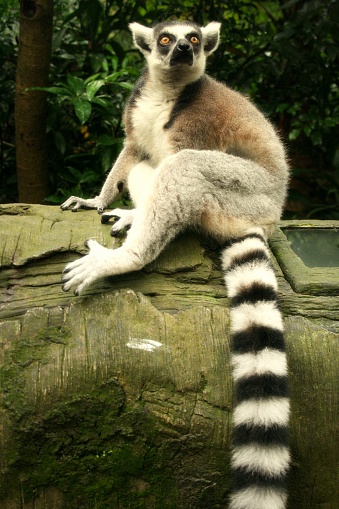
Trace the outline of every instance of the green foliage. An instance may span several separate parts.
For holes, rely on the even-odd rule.
[[[99,192],[108,171],[121,150],[123,139],[123,133],[121,119],[125,102],[139,73],[127,55],[123,44],[115,42],[115,38],[121,38],[120,32],[113,35],[108,12],[109,2],[103,3],[98,1],[80,2],[73,0],[66,8],[63,2],[57,2],[56,7],[51,76],[49,103],[48,130],[50,149],[54,156],[50,163],[52,184],[55,191],[47,200],[51,203],[60,203],[71,194],[82,196],[92,196]],[[131,45],[129,37],[127,44]]]
[[[339,96],[338,92],[339,74],[339,8],[336,0],[310,0],[262,1],[232,0],[225,2],[183,0],[174,5],[168,0],[149,0],[134,2],[105,0],[68,1],[56,0],[49,101],[48,128],[51,182],[54,191],[49,201],[57,204],[71,194],[88,197],[98,193],[109,169],[121,149],[123,137],[121,117],[126,98],[143,65],[143,59],[132,46],[128,23],[133,20],[148,25],[168,18],[193,19],[202,25],[214,19],[222,21],[222,40],[218,49],[209,60],[208,71],[211,75],[248,94],[276,124],[289,150],[293,174],[287,217],[339,218]],[[16,197],[13,193],[13,156],[13,89],[15,56],[13,52],[14,38],[18,27],[16,2],[8,0],[3,4],[6,15],[0,17],[0,57],[5,59],[5,67],[0,78],[0,91],[4,100],[0,110],[1,128],[1,148],[0,201],[6,201]]]
[[[218,78],[232,84],[237,88],[249,94],[277,126],[288,147],[293,175],[286,217],[298,217],[339,218],[339,157],[338,136],[339,132],[338,57],[338,29],[339,13],[338,4],[334,0],[292,1],[286,2],[241,2],[236,15],[230,11],[223,36],[223,40],[214,63],[225,62],[223,67],[213,69]],[[235,2],[229,6],[235,7]]]
[[[48,131],[59,158],[50,163],[55,165],[55,172],[58,176],[62,176],[62,187],[58,188],[55,194],[49,197],[49,202],[59,203],[71,193],[79,195],[93,194],[93,188],[99,191],[105,177],[105,173],[112,165],[121,149],[123,136],[121,125],[122,106],[127,95],[133,88],[130,81],[121,81],[126,77],[130,80],[135,78],[135,72],[133,68],[127,68],[108,75],[106,70],[84,79],[68,73],[65,77],[65,83],[57,82],[55,86],[42,88],[54,96],[50,103],[50,114],[48,118]],[[64,122],[59,121],[66,120],[67,129]],[[90,126],[86,124],[90,119]]]

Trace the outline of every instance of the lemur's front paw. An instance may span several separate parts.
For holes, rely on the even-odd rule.
[[[84,290],[87,287],[96,280],[107,275],[107,269],[109,261],[112,256],[112,251],[102,246],[93,239],[90,239],[85,242],[85,246],[89,248],[89,253],[83,257],[67,264],[63,272],[62,281],[63,284],[62,289],[66,292],[75,286],[74,293],[76,295],[80,295]]]
[[[105,207],[105,205],[99,195],[92,199],[85,199],[73,196],[71,196],[60,206],[62,210],[68,210],[73,204],[72,211],[75,212],[80,208],[89,209],[93,209],[91,208],[97,209],[98,213],[102,213]]]
[[[119,235],[123,232],[128,228],[129,228],[133,221],[135,214],[135,209],[115,209],[108,212],[103,213],[101,217],[101,223],[108,223],[111,219],[115,220],[110,232],[111,236],[115,237]]]

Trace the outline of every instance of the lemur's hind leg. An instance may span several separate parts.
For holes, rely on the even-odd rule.
[[[267,184],[264,178],[259,178],[251,182],[247,175],[253,168],[254,163],[230,155],[209,151],[184,150],[165,159],[155,172],[145,193],[138,204],[133,222],[123,246],[114,250],[106,249],[93,240],[88,241],[89,252],[86,256],[67,265],[63,278],[65,292],[74,286],[78,294],[96,279],[138,270],[155,259],[176,234],[187,226],[203,225],[209,233],[215,234],[215,224],[218,223],[217,237],[225,240],[229,235],[239,235],[239,222],[241,230],[255,225],[255,203],[251,193],[258,195],[259,203],[258,214],[262,214],[262,198]],[[242,207],[242,220],[232,217],[236,215],[240,206]],[[244,205],[248,203],[248,218],[244,221]],[[237,225],[230,229],[229,224],[233,222]]]

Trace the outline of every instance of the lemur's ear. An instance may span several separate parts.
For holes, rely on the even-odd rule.
[[[221,23],[215,22],[210,22],[206,27],[202,27],[201,29],[203,37],[204,52],[208,55],[214,51],[217,47],[219,43],[219,35]]]
[[[151,44],[153,37],[153,29],[144,26],[138,23],[134,22],[129,24],[129,27],[133,35],[133,39],[134,43],[143,53],[147,52],[151,52]]]

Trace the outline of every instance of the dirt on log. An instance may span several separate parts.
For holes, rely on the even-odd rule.
[[[228,303],[218,260],[218,246],[194,233],[187,233],[175,240],[157,260],[142,271],[102,281],[80,298],[62,291],[60,281],[65,264],[86,251],[83,241],[91,237],[110,247],[117,247],[121,241],[110,238],[108,225],[101,225],[96,211],[63,212],[57,207],[16,204],[0,207],[0,289],[0,367],[1,381],[0,430],[0,508],[8,509],[226,509],[229,486],[229,457],[233,395],[230,367]],[[289,482],[289,509],[335,509],[339,508],[338,485],[338,322],[339,300],[338,296],[321,297],[296,294],[285,280],[274,257],[285,320],[292,393],[291,442],[293,461]]]

